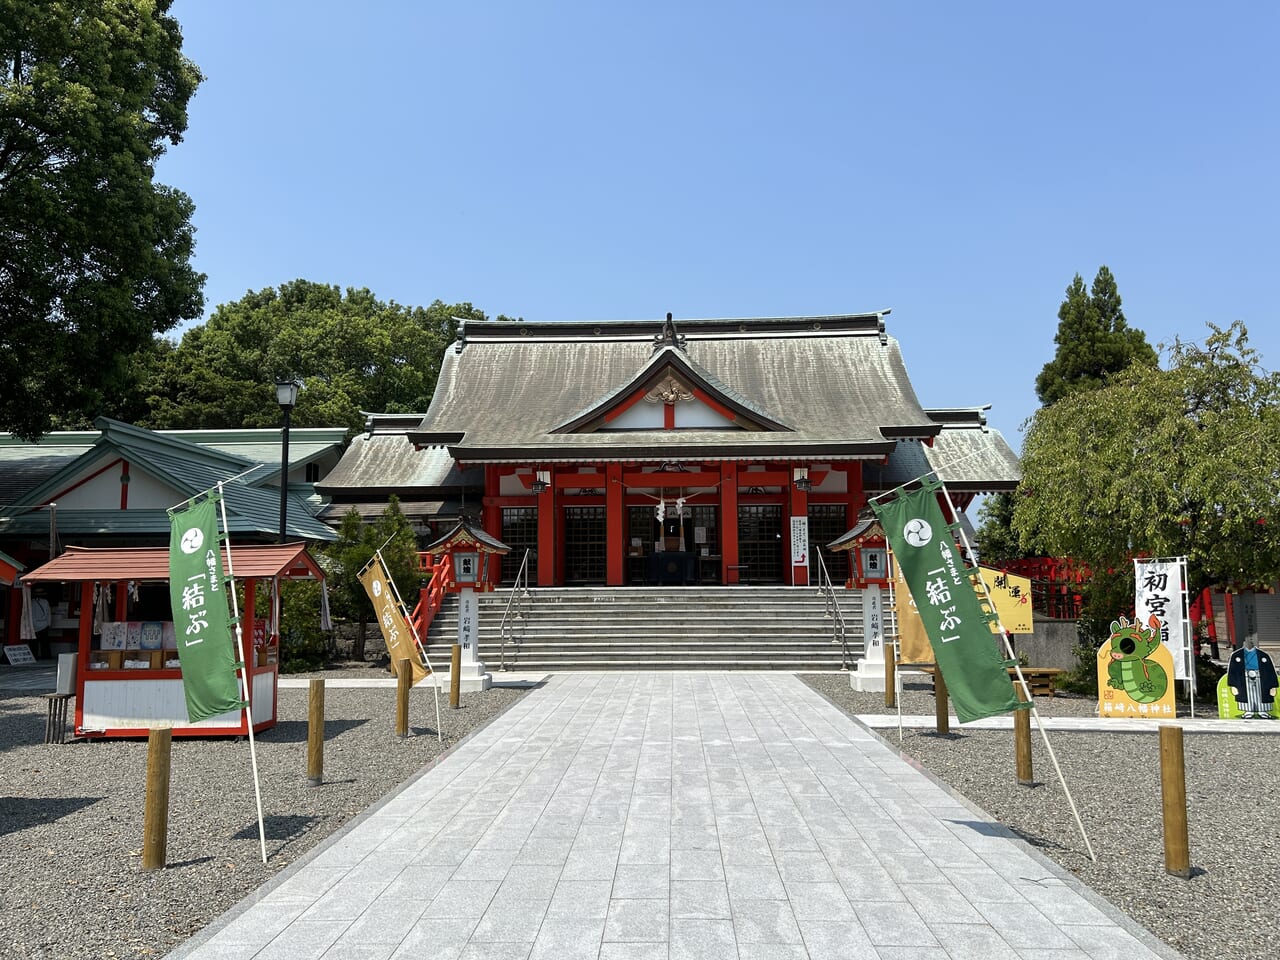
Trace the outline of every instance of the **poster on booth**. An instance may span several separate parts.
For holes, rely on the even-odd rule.
[[[1130,622],[1123,616],[1111,623],[1111,635],[1098,649],[1099,716],[1147,719],[1172,719],[1176,714],[1172,656],[1161,640],[1160,619],[1152,615],[1146,624]]]

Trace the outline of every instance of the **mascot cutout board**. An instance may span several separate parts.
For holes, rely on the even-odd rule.
[[[1111,623],[1111,635],[1098,650],[1099,716],[1156,719],[1172,719],[1176,713],[1172,655],[1161,642],[1161,620],[1152,614],[1145,626],[1137,622],[1130,623],[1124,616]]]
[[[1233,651],[1229,660],[1227,673],[1219,680],[1217,691],[1219,715],[1221,719],[1280,719],[1280,704],[1277,700],[1277,673],[1271,656],[1256,646],[1253,637],[1245,638],[1243,646]]]

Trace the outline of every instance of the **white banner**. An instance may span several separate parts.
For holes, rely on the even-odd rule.
[[[1186,596],[1182,563],[1178,560],[1148,561],[1135,560],[1135,621],[1145,626],[1150,616],[1154,615],[1161,620],[1161,640],[1172,656],[1176,679],[1184,680],[1188,677],[1189,645],[1190,635],[1184,628],[1186,615]]]
[[[808,516],[792,516],[791,521],[791,563],[796,566],[808,566]]]

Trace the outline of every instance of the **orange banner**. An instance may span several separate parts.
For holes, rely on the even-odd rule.
[[[410,660],[414,684],[423,679],[429,672],[423,664],[413,634],[406,621],[405,614],[397,598],[397,592],[383,564],[379,553],[359,577],[374,607],[376,617],[393,664],[403,659]]]

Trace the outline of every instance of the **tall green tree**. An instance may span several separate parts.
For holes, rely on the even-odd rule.
[[[178,144],[187,125],[187,105],[201,78],[198,68],[181,53],[182,37],[167,0],[0,0],[0,384],[0,427],[32,439],[50,428],[58,411],[91,417],[100,411],[104,397],[125,390],[131,379],[129,358],[159,333],[201,313],[203,276],[191,268],[193,206],[188,196],[154,181],[155,163],[168,144]]]
[[[219,306],[206,324],[188,330],[174,350],[158,358],[146,403],[150,411],[142,422],[156,428],[276,427],[281,422],[273,385],[278,377],[299,377],[306,383],[291,418],[295,426],[346,426],[356,432],[363,427],[363,412],[424,412],[431,399],[444,350],[456,338],[456,318],[484,320],[485,314],[467,302],[449,305],[438,300],[425,308],[380,301],[368,289],[350,289],[299,280],[246,294],[241,300]]]
[[[1099,269],[1090,289],[1086,289],[1081,276],[1076,274],[1058,311],[1059,324],[1055,339],[1057,348],[1053,359],[1043,367],[1036,380],[1037,395],[1043,405],[1049,405],[1076,391],[1101,386],[1109,375],[1119,372],[1136,362],[1154,366],[1158,358],[1141,330],[1129,327],[1122,310],[1122,302],[1114,276],[1104,264]]]
[[[1241,323],[1222,329],[1212,325],[1203,344],[1175,342],[1166,369],[1137,363],[1112,377],[1105,387],[1070,394],[1034,414],[1022,450],[1023,481],[1012,525],[1024,542],[1035,539],[1055,555],[1075,557],[1096,571],[1126,571],[1133,556],[1187,556],[1192,589],[1227,583],[1270,583],[1280,576],[1280,375],[1264,371]]]

